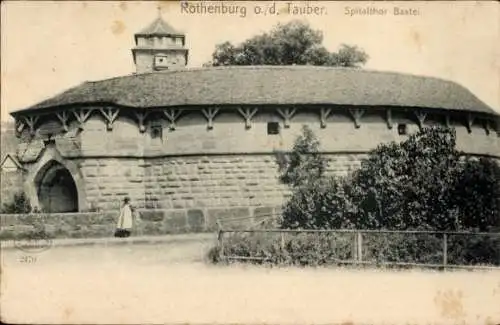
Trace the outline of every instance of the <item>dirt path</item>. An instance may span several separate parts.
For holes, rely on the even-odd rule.
[[[287,324],[351,322],[355,324],[408,324],[459,324],[495,324],[500,322],[500,272],[458,272],[444,273],[416,271],[392,272],[331,269],[270,269],[254,267],[217,267],[204,264],[203,255],[213,241],[202,240],[190,242],[150,245],[131,245],[107,247],[67,247],[55,248],[37,255],[36,263],[20,263],[22,253],[16,250],[2,252],[1,310],[3,321],[30,323],[165,323],[179,322],[200,323],[274,323]]]

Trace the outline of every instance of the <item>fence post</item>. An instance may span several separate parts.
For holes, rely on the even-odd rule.
[[[357,236],[357,232],[353,232],[352,234],[355,235],[351,238],[353,239],[352,244],[352,248],[351,250],[352,254],[352,258],[353,262],[357,262],[358,258],[357,245],[357,240],[358,240]]]
[[[224,260],[225,256],[224,255],[224,246],[223,235],[224,233],[222,229],[219,229],[218,235],[219,249],[219,258],[221,261]]]
[[[283,232],[281,232],[281,241],[280,246],[282,251],[284,250],[285,244],[285,233]]]
[[[363,239],[362,234],[361,232],[357,232],[357,260],[360,262],[362,262],[363,257],[362,250],[362,243]]]
[[[445,232],[443,235],[443,267],[444,271],[447,264],[447,235]]]

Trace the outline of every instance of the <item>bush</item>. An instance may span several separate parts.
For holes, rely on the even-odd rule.
[[[434,234],[426,234],[380,233],[363,234],[363,244],[364,248],[363,255],[363,260],[378,263],[396,262],[401,263],[414,263],[441,264],[443,260],[442,241],[442,237]]]
[[[31,205],[29,201],[29,200],[24,192],[17,192],[19,193],[15,193],[13,197],[12,202],[4,204],[1,210],[1,213],[10,214],[19,214],[30,213],[32,209]]]
[[[428,128],[411,136],[405,141],[400,144],[396,143],[384,144],[372,151],[367,159],[363,161],[360,169],[354,172],[348,193],[354,205],[358,207],[358,216],[355,223],[358,228],[365,229],[377,228],[402,230],[420,228],[438,230],[455,230],[460,228],[457,211],[453,197],[453,189],[460,169],[459,158],[459,152],[455,150],[455,132],[451,130],[438,128]]]
[[[346,178],[324,177],[324,160],[318,153],[319,143],[310,130],[304,128],[304,134],[298,138],[293,152],[288,155],[288,159],[281,157],[278,162],[282,181],[291,186],[292,196],[284,206],[282,227],[311,229],[324,228],[355,228],[359,229],[428,230],[448,231],[452,230],[477,229],[484,231],[500,226],[500,168],[494,160],[486,159],[461,161],[461,153],[455,149],[456,137],[454,130],[436,127],[425,129],[411,136],[404,142],[379,145],[362,163],[361,168]]]
[[[226,233],[224,239],[224,255],[252,258],[248,261],[259,264],[285,265],[312,266],[334,264],[342,260],[349,260],[352,256],[352,234],[332,234],[290,233],[284,234],[282,238],[280,233],[271,233],[264,232],[260,233]],[[214,251],[220,252],[220,247],[210,253],[211,257],[215,254]],[[219,262],[219,258],[212,258],[212,261]]]
[[[283,209],[283,216],[281,224],[281,228],[294,229],[320,229],[353,228],[353,215],[356,213],[344,191],[346,184],[344,180],[330,177],[317,179],[302,186],[293,189],[291,198],[285,205]]]
[[[470,237],[462,235],[452,235],[448,240],[448,245],[449,249],[448,254],[448,264],[461,264],[465,265],[478,264],[493,265],[500,266],[500,237],[486,236],[478,236]]]
[[[464,228],[482,231],[489,231],[500,226],[500,167],[496,162],[490,159],[480,158],[482,159],[467,159],[463,165],[453,191],[453,197],[462,217],[461,222]]]
[[[278,153],[277,158],[281,181],[291,187],[292,195],[284,206],[280,227],[290,229],[332,229],[345,228],[368,229],[455,231],[491,231],[500,226],[500,165],[489,159],[461,159],[462,154],[455,149],[456,137],[454,130],[442,128],[427,128],[409,137],[406,141],[379,145],[362,163],[361,168],[347,177],[340,178],[325,176],[326,160],[319,153],[319,142],[309,128],[303,127],[303,133],[296,141],[292,152],[288,154]],[[247,233],[230,235],[225,242],[225,254],[236,256],[261,258],[258,262],[288,265],[313,265],[334,264],[353,257],[354,239],[351,234],[304,233],[292,235],[288,233],[283,241],[271,233]],[[374,263],[395,262],[441,264],[443,260],[442,235],[426,234],[370,233],[363,235],[364,243],[363,259]],[[448,264],[487,264],[500,265],[500,238],[462,236],[454,235],[448,239]]]
[[[361,168],[347,177],[324,176],[326,161],[319,153],[319,142],[309,128],[304,127],[302,136],[298,138],[291,153],[287,154],[279,153],[277,159],[282,182],[290,186],[292,194],[284,206],[280,227],[288,229],[332,229],[345,228],[368,229],[454,231],[470,230],[492,231],[500,226],[500,168],[496,162],[489,159],[473,159],[461,160],[462,153],[455,149],[456,137],[454,130],[442,128],[426,128],[411,136],[404,142],[379,145],[362,163]],[[257,257],[271,263],[291,265],[314,265],[329,264],[351,255],[353,242],[346,241],[345,236],[323,235],[313,238],[308,234],[289,236],[285,243],[280,244],[269,234],[251,234],[233,235],[224,246],[228,254],[246,257]],[[392,262],[439,264],[443,262],[442,235],[420,234],[383,234],[371,233],[364,235],[364,259],[377,263]],[[450,264],[475,264],[479,263],[500,265],[500,239],[452,236],[448,241],[449,249],[448,260]]]
[[[257,233],[225,233],[224,238],[224,256],[250,258],[248,259],[229,259],[228,262],[241,261],[257,264],[265,264],[287,266],[313,266],[342,265],[354,261],[356,256],[356,233],[285,233],[283,239],[280,233],[261,232]],[[364,233],[363,238],[363,244],[362,261],[373,264],[392,263],[443,264],[443,239],[441,234]],[[448,237],[447,263],[457,265],[491,265],[500,266],[500,238],[476,237],[457,236]],[[220,245],[209,250],[208,260],[213,263],[220,263]]]

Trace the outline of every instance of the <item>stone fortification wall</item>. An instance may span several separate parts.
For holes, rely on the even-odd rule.
[[[260,153],[291,149],[296,138],[300,134],[303,125],[309,126],[321,142],[321,150],[325,152],[368,151],[385,142],[405,140],[408,135],[418,130],[419,126],[410,113],[392,112],[390,128],[383,112],[366,110],[356,125],[349,113],[341,111],[329,114],[322,127],[316,111],[304,109],[295,113],[288,123],[284,122],[281,116],[272,110],[258,112],[247,125],[237,111],[221,111],[214,117],[211,128],[200,110],[183,112],[175,123],[175,128],[171,129],[171,123],[158,115],[152,114],[146,122],[142,133],[133,118],[125,115],[116,117],[112,130],[108,130],[106,121],[98,114],[91,115],[85,124],[85,128],[78,134],[81,143],[80,150],[68,150],[68,155],[88,157],[95,156],[117,156],[152,157],[166,155],[209,154],[222,153]],[[500,141],[496,131],[485,128],[481,121],[473,122],[468,130],[465,121],[458,119],[450,120],[450,126],[455,128],[457,135],[457,148],[468,153],[494,155],[500,155]],[[422,126],[444,125],[444,117],[429,115]],[[280,129],[279,134],[268,134],[268,125],[271,121],[278,123]],[[399,134],[399,126],[406,127],[406,134]]]
[[[290,150],[303,125],[309,126],[321,142],[321,150],[325,152],[368,151],[385,142],[405,140],[409,134],[418,130],[420,125],[411,111],[393,111],[389,122],[384,110],[366,109],[356,122],[347,110],[337,110],[329,113],[322,124],[317,109],[312,108],[296,109],[291,117],[286,121],[275,109],[258,109],[250,121],[246,121],[236,108],[220,109],[209,122],[201,109],[181,112],[174,111],[177,117],[174,124],[159,112],[152,112],[140,123],[131,111],[115,111],[116,117],[111,123],[100,112],[97,107],[87,115],[84,123],[68,119],[65,132],[60,132],[53,135],[59,150],[64,157],[84,158],[117,156],[124,157],[155,157],[167,155],[187,155],[253,153],[269,153],[275,150]],[[468,153],[488,155],[500,155],[500,136],[491,126],[485,127],[484,120],[474,119],[469,126],[464,116],[459,115],[449,119],[449,125],[457,131],[457,148]],[[52,130],[57,129],[58,122],[52,117],[48,116],[39,119],[34,135],[30,136],[31,129],[25,128],[17,150],[21,160],[36,160],[38,154],[43,148],[43,139]],[[427,114],[421,126],[445,125],[446,116]],[[279,134],[268,134],[268,123],[277,123],[279,127]],[[406,134],[400,134],[400,125],[406,129]]]
[[[227,155],[155,158],[138,161],[132,158],[122,158],[75,161],[82,173],[88,205],[93,209],[105,210],[101,212],[53,214],[34,216],[10,215],[1,215],[0,239],[13,239],[35,230],[34,220],[42,218],[45,230],[50,236],[59,238],[100,237],[111,236],[116,225],[121,199],[125,196],[130,196],[141,217],[141,221],[137,226],[135,231],[137,235],[155,235],[173,233],[215,231],[218,219],[224,227],[246,227],[260,220],[279,215],[282,203],[289,193],[286,187],[277,180],[277,168],[274,155],[261,155]],[[347,173],[358,167],[363,155],[329,155],[330,165],[330,173]]]
[[[366,153],[381,143],[403,140],[423,126],[448,123],[457,130],[457,147],[471,154],[500,156],[500,139],[497,132],[485,126],[480,118],[467,120],[457,114],[446,120],[444,115],[419,115],[409,109],[391,111],[390,118],[387,110],[369,108],[356,110],[332,110],[321,119],[318,108],[291,108],[287,107],[259,108],[246,121],[239,109],[233,108],[202,108],[195,110],[150,112],[147,117],[131,110],[109,108],[96,108],[78,111],[78,120],[68,118],[65,131],[54,135],[54,147],[58,152],[58,162],[67,167],[72,164],[72,173],[79,191],[79,211],[116,210],[124,196],[129,196],[138,208],[167,213],[196,209],[205,219],[210,209],[233,208],[253,209],[257,207],[273,209],[281,205],[287,194],[287,189],[277,181],[277,167],[273,153],[277,150],[290,150],[303,125],[308,125],[321,141],[321,149],[330,160],[331,173],[346,174],[355,169]],[[44,144],[44,135],[57,128],[57,122],[52,116],[39,118],[38,125],[24,129],[18,151],[20,160],[28,170],[29,178],[34,180],[43,167],[40,162],[49,161],[46,139]],[[278,123],[279,134],[268,133],[269,123]],[[401,135],[400,126],[404,126],[406,132]],[[251,107],[244,112],[254,112]]]
[[[129,196],[138,207],[148,209],[172,210],[183,209],[199,209],[206,214],[206,209],[228,207],[272,207],[281,206],[288,193],[286,186],[280,184],[274,154],[262,154],[260,155],[229,155],[170,157],[137,160],[133,158],[124,158],[85,160],[79,163],[86,186],[87,203],[91,206],[106,210],[118,208],[122,197]],[[328,155],[330,162],[330,173],[346,174],[359,166],[364,154],[341,154],[337,155]]]
[[[487,155],[500,155],[500,137],[492,122],[479,118],[466,120],[467,114],[443,115],[427,113],[423,115],[416,115],[413,110],[390,110],[390,120],[388,116],[389,110],[370,108],[353,110],[338,108],[330,110],[322,119],[319,108],[312,107],[300,108],[246,108],[245,113],[256,113],[246,120],[237,107],[225,108],[201,108],[182,111],[178,110],[152,111],[148,114],[116,109],[94,107],[80,110],[79,121],[70,118],[71,114],[66,114],[65,131],[54,116],[41,116],[31,128],[24,127],[17,151],[21,161],[28,162],[35,159],[44,146],[43,141],[51,133],[62,156],[70,158],[119,157],[149,158],[173,155],[231,154],[244,153],[270,153],[276,150],[290,150],[303,125],[309,126],[321,142],[321,150],[326,153],[351,152],[367,152],[381,143],[404,140],[410,134],[422,127],[433,125],[448,125],[457,131],[457,148],[468,153]],[[270,123],[276,123],[280,129],[277,135],[268,133]],[[172,117],[172,113],[176,120],[168,120],[165,115]],[[286,119],[280,114],[289,113]],[[401,126],[405,131],[403,135],[400,131]]]

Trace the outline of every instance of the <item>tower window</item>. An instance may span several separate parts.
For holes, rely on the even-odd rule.
[[[280,130],[280,126],[278,122],[268,122],[267,125],[267,134],[270,135],[274,135],[279,134]]]
[[[398,124],[398,134],[401,135],[406,135],[408,133],[407,126],[406,124]]]
[[[151,138],[154,139],[162,139],[163,137],[163,129],[161,125],[155,124],[153,125],[151,125],[151,132],[150,130]]]

